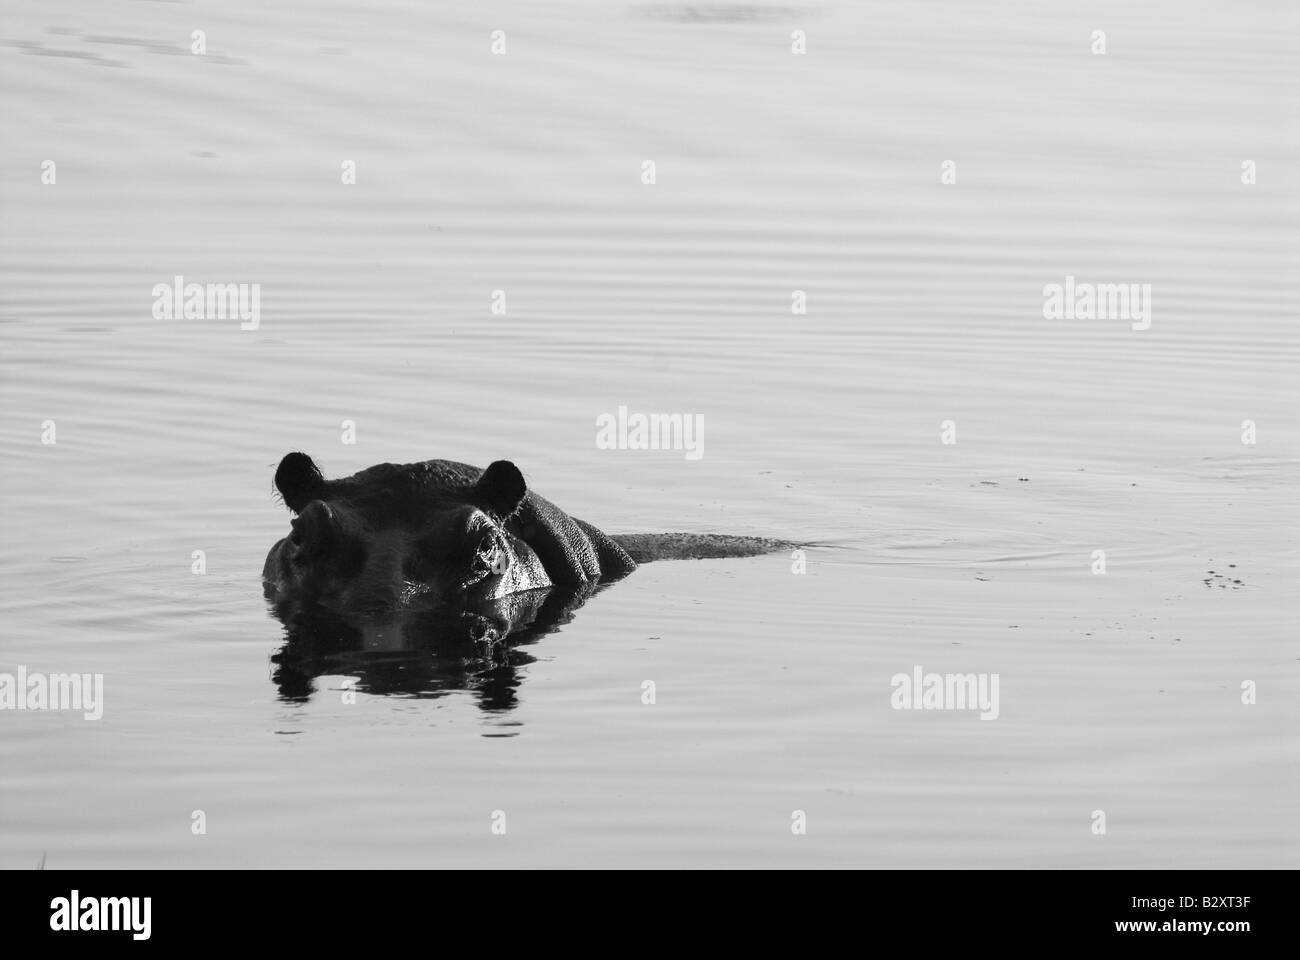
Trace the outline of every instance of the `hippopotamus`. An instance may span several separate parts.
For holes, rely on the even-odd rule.
[[[327,480],[309,455],[292,451],[281,460],[274,477],[275,488],[295,516],[289,535],[272,546],[262,571],[268,597],[297,606],[307,602],[345,611],[388,610],[443,603],[467,608],[496,602],[525,591],[559,588],[570,591],[619,580],[650,559],[753,556],[791,545],[761,538],[679,534],[637,534],[612,536],[564,511],[528,488],[522,473],[511,461],[497,460],[484,469],[446,460],[376,465],[346,478]]]

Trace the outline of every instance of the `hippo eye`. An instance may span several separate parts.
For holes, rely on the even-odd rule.
[[[491,574],[500,574],[505,572],[506,565],[504,552],[494,538],[487,538],[480,545],[476,552],[473,564],[475,572],[484,576]]]

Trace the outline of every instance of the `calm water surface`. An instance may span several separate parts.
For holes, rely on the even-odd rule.
[[[1300,466],[1295,13],[1289,3],[1007,4],[920,3],[781,6],[560,3],[239,3],[9,5],[0,34],[0,403],[0,669],[104,674],[104,719],[64,713],[0,712],[0,866],[493,866],[1297,866],[1297,475]],[[652,564],[594,597],[562,629],[521,648],[511,676],[355,690],[364,657],[288,692],[275,680],[284,633],[261,597],[260,564],[289,517],[271,495],[273,466],[291,448],[310,451],[332,477],[383,461],[513,459],[541,494],[610,532],[670,530],[765,535],[818,544],[797,576],[790,556]],[[1153,285],[1153,326],[1139,333],[1123,320],[1044,320],[1042,288],[1065,278]],[[924,670],[1000,675],[1000,717],[890,709],[890,676]],[[704,455],[595,449],[595,417],[619,407],[704,416]],[[261,322],[153,319],[151,289],[172,279],[261,284]],[[807,31],[808,55],[790,54],[791,30]],[[1107,55],[1089,53],[1094,29],[1107,31]],[[807,315],[791,315],[792,290],[807,292]],[[206,30],[207,55],[190,53],[193,30]],[[495,29],[507,31],[507,55],[489,52]],[[791,835],[792,812],[806,812],[808,835]]]

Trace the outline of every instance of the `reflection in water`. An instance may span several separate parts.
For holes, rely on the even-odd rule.
[[[520,680],[518,669],[536,659],[522,649],[569,622],[577,609],[601,587],[588,585],[577,588],[529,591],[463,608],[442,604],[425,608],[406,608],[381,614],[343,613],[281,596],[266,587],[274,615],[285,625],[285,643],[272,657],[273,677],[282,702],[307,702],[315,691],[314,678],[326,675],[356,676],[355,690],[371,694],[437,697],[460,691],[472,691],[483,711],[501,712],[513,709]]]

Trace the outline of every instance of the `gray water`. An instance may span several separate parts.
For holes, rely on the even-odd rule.
[[[1,671],[103,673],[103,719],[56,711],[0,711],[0,867],[454,866],[1289,867],[1297,866],[1297,367],[1296,14],[1289,3],[730,5],[551,3],[8,3],[0,30],[0,364]],[[505,707],[471,688],[367,693],[343,662],[305,697],[286,697],[273,678],[284,632],[261,596],[260,564],[290,518],[270,490],[279,457],[301,448],[337,477],[381,461],[512,459],[542,495],[605,530],[745,533],[811,543],[802,575],[793,555],[649,564],[592,599],[561,629],[526,647]],[[1000,715],[892,709],[890,677],[916,668],[1000,677]],[[620,408],[703,417],[704,453],[597,449],[595,420]],[[1152,285],[1150,330],[1121,319],[1044,319],[1044,288],[1065,280]],[[231,318],[155,319],[153,286],[186,282],[260,284],[258,329]]]

